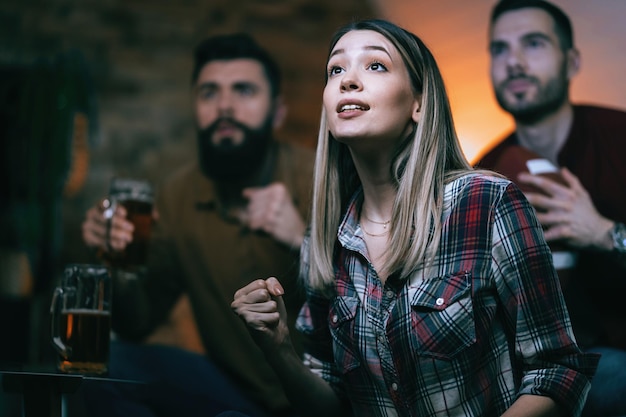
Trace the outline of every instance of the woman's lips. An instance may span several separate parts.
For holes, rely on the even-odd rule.
[[[337,106],[336,110],[338,114],[339,118],[347,118],[355,116],[369,110],[371,108],[366,104],[360,101],[348,100],[342,100]]]

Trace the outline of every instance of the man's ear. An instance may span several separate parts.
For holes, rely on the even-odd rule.
[[[286,104],[282,96],[278,96],[274,101],[274,107],[273,128],[278,129],[282,127],[285,121],[288,111]]]
[[[577,48],[572,47],[572,48],[568,50],[566,57],[567,61],[567,75],[570,80],[579,72],[581,64],[581,58],[580,53]]]
[[[421,96],[417,96],[414,101],[412,108],[412,116],[411,114],[412,119],[415,123],[419,123],[421,119]]]

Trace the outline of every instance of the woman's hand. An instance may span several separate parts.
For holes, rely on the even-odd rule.
[[[250,333],[258,345],[263,349],[266,354],[275,352],[277,347],[285,347],[292,348],[287,323],[287,314],[282,297],[284,290],[279,281],[274,276],[265,280],[261,279],[254,281],[236,292],[231,307],[234,311],[246,324]]]

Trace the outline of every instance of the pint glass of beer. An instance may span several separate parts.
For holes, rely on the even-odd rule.
[[[116,205],[121,205],[127,210],[127,218],[134,226],[132,242],[122,251],[109,254],[108,260],[112,267],[122,270],[135,271],[145,266],[153,221],[152,214],[154,197],[152,185],[148,181],[128,178],[112,178],[110,185],[109,197],[111,204],[111,210],[115,210]]]
[[[71,264],[66,266],[60,285],[54,291],[51,304],[51,332],[52,342],[59,355],[58,367],[60,371],[71,373],[93,374],[97,375],[106,373],[108,369],[111,323],[111,279],[107,268],[99,265],[79,264]]]

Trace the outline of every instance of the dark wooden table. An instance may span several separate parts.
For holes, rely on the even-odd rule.
[[[51,370],[0,370],[2,377],[2,387],[5,392],[21,393],[23,400],[23,417],[62,417],[63,409],[62,399],[64,394],[74,394],[84,380],[126,383],[142,383],[138,381],[122,380],[110,378],[76,374],[63,373]]]
[[[18,370],[0,370],[2,377],[2,383],[4,391],[18,393],[22,394],[23,402],[24,417],[62,417],[62,398],[63,394],[74,393],[83,381],[84,375],[65,374],[52,372],[24,371]]]

